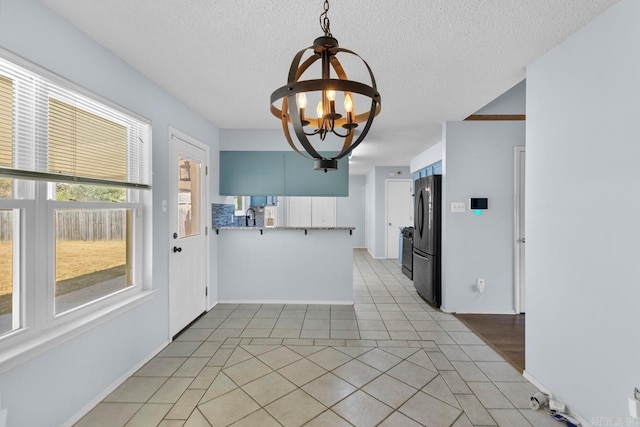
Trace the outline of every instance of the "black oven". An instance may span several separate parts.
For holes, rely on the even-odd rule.
[[[402,231],[403,238],[402,241],[402,271],[409,279],[413,279],[413,235],[414,227],[405,227]]]

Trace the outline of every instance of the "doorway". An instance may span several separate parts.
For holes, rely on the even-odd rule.
[[[386,231],[385,235],[386,249],[386,259],[398,259],[400,254],[399,243],[400,227],[413,226],[413,217],[411,187],[411,180],[389,180],[385,181],[385,215]]]
[[[208,213],[208,163],[209,151],[208,146],[174,129],[170,129],[170,172],[169,219],[170,223],[169,268],[169,317],[170,337],[174,336],[206,310],[208,298],[209,252],[207,218],[211,217]]]
[[[516,313],[525,313],[525,207],[525,146],[515,146],[515,230],[514,234],[515,238],[515,246],[514,250],[515,262],[515,275],[514,279],[515,293],[515,309]]]

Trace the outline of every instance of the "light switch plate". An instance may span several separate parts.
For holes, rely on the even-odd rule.
[[[451,212],[454,213],[465,213],[466,211],[466,203],[464,202],[451,202]]]

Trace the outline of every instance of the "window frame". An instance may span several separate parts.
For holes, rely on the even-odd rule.
[[[152,264],[152,198],[151,183],[145,188],[127,188],[127,202],[76,202],[49,200],[49,186],[57,180],[37,180],[2,174],[13,179],[12,198],[0,199],[0,209],[12,209],[19,214],[19,229],[14,231],[14,249],[17,241],[19,265],[14,267],[19,273],[18,283],[21,300],[19,305],[20,327],[0,336],[0,374],[102,323],[110,320],[152,299],[155,291],[151,288]],[[103,209],[131,209],[133,213],[132,259],[133,267],[132,285],[55,315],[55,209]],[[152,130],[151,121],[53,73],[0,48],[0,57],[46,79],[61,87],[134,119],[147,127],[148,157],[144,158],[144,167],[152,171]],[[41,125],[36,125],[38,132],[42,131]],[[89,181],[83,184],[93,185]]]

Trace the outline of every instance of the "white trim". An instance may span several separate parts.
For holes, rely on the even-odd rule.
[[[203,234],[205,251],[205,286],[207,289],[207,294],[205,297],[205,307],[209,307],[212,294],[210,272],[211,265],[210,252],[210,237],[213,231],[211,220],[212,216],[210,198],[210,188],[209,186],[210,180],[207,172],[201,183],[202,186],[204,210],[202,224],[208,229],[208,233]],[[184,143],[189,144],[203,151],[204,153],[204,165],[207,171],[209,169],[210,155],[210,147],[197,139],[181,131],[169,126],[168,128],[169,134],[168,147],[169,165],[172,165],[173,145],[173,139],[174,137]],[[167,300],[167,312],[170,317],[171,313],[171,284],[170,280],[171,276],[171,272],[169,269],[169,297]],[[172,338],[171,323],[171,319],[169,318],[167,328],[168,336]],[[171,269],[170,252],[167,250],[166,260],[168,268]],[[169,243],[169,247],[173,246],[172,236],[167,236]],[[169,211],[169,220],[171,220],[171,215]],[[171,200],[171,193],[168,198]]]
[[[514,268],[513,272],[514,276],[514,310],[517,314],[522,312],[521,307],[522,296],[521,296],[520,269],[520,252],[521,246],[519,245],[518,238],[523,230],[520,230],[519,222],[520,206],[520,199],[521,195],[519,190],[520,178],[520,166],[519,157],[520,153],[525,152],[526,154],[526,146],[515,146],[514,149],[514,233],[513,238]]]
[[[493,311],[479,311],[476,309],[449,309],[441,305],[440,310],[447,313],[466,314],[497,314],[514,315],[518,314],[513,310],[509,310],[503,311],[499,310]]]
[[[522,375],[526,379],[539,390],[544,393],[552,397],[557,398],[552,391],[534,377],[525,369]],[[577,419],[581,423],[582,427],[592,427],[591,423],[589,422],[579,414],[574,411],[569,409],[568,414]],[[565,403],[563,399],[558,399]]]
[[[12,340],[12,346],[0,352],[0,374],[9,370],[79,335],[128,311],[152,299],[154,291],[139,292],[130,298],[102,309],[94,311],[72,322],[65,323],[38,333],[18,343]],[[28,335],[34,330],[24,329],[16,331],[16,336],[22,334]]]
[[[236,300],[233,299],[229,300],[218,300],[218,304],[295,304],[318,305],[354,305],[354,301],[337,300],[333,301],[329,300],[265,300]]]
[[[71,427],[87,414],[104,399],[121,385],[138,370],[141,368],[163,350],[171,342],[168,340],[162,344],[162,345],[145,357],[114,382],[102,392],[88,403],[65,422],[61,425],[64,427]]]
[[[378,260],[385,260],[389,258],[384,257],[380,257],[374,256],[372,252],[367,248],[368,251],[372,258]]]

